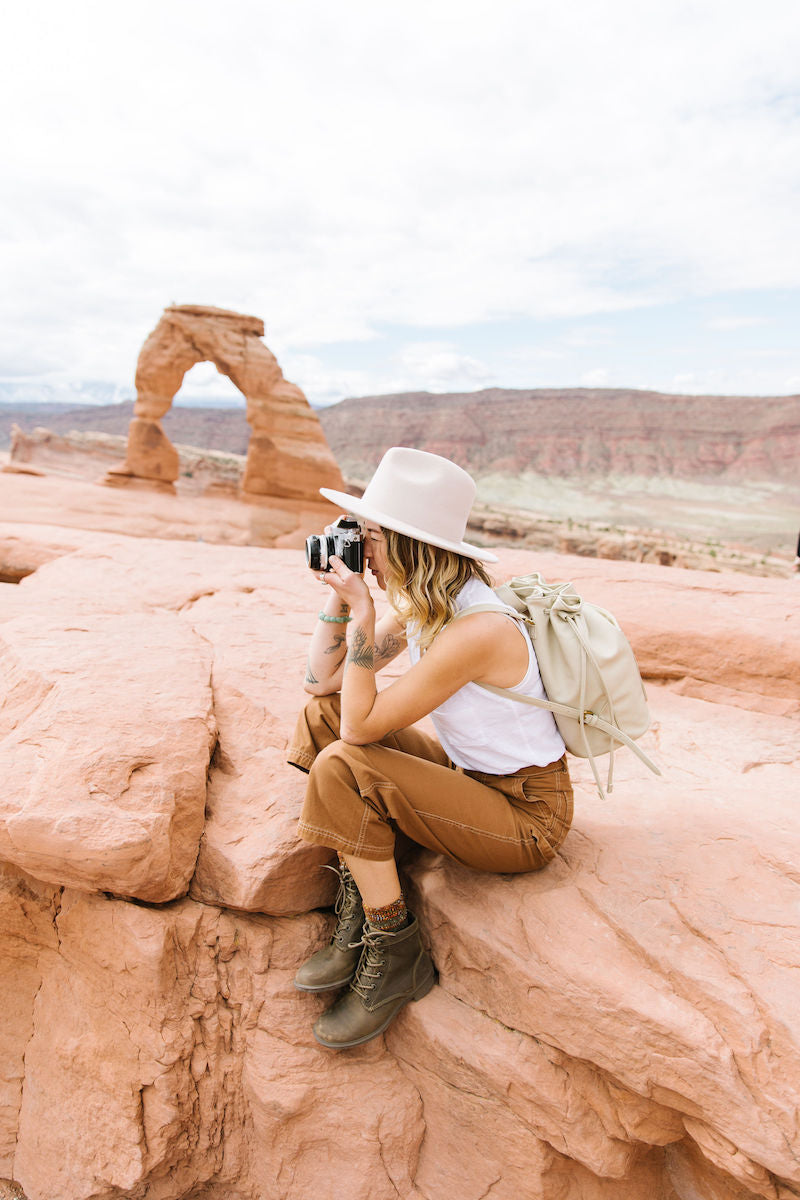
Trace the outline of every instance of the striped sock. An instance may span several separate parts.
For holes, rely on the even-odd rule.
[[[408,923],[408,914],[404,898],[402,893],[398,899],[385,906],[374,908],[364,904],[364,911],[366,920],[371,927],[383,931],[396,931],[405,927]]]

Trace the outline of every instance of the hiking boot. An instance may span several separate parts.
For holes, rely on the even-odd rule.
[[[352,980],[362,953],[361,936],[364,923],[364,915],[361,897],[354,879],[346,865],[342,862],[339,868],[327,867],[337,873],[340,881],[335,904],[337,922],[330,943],[311,956],[299,969],[294,982],[298,990],[309,992],[319,992],[345,986]]]
[[[420,999],[431,989],[435,981],[435,972],[431,958],[422,945],[418,922],[409,914],[410,924],[397,931],[383,931],[364,924],[363,948],[355,976],[347,993],[319,1018],[313,1028],[314,1036],[322,1045],[332,1048],[346,1048],[362,1044],[383,1032],[406,1002]]]

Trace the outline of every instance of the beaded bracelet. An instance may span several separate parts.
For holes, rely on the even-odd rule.
[[[351,616],[341,616],[329,615],[321,611],[318,614],[319,621],[320,620],[327,623],[346,623],[352,620]]]

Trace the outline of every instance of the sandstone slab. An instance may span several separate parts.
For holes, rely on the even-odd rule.
[[[303,547],[308,532],[320,531],[329,519],[330,506],[320,499],[310,498],[299,501],[267,495],[259,496],[198,494],[196,488],[183,488],[181,479],[166,493],[146,485],[143,491],[130,486],[132,476],[123,487],[100,487],[92,482],[49,474],[37,477],[0,475],[0,513],[6,518],[17,512],[19,521],[4,521],[4,528],[18,534],[20,527],[39,526],[78,532],[82,530],[136,537],[210,543],[231,546]],[[38,541],[38,535],[32,531],[31,541]]]
[[[0,587],[0,634],[7,640],[5,749],[16,754],[18,815],[24,780],[55,779],[72,804],[56,808],[38,791],[40,860],[22,859],[7,833],[0,847],[1,998],[9,1017],[0,1045],[0,1170],[19,1181],[33,1200],[305,1200],[311,1194],[433,1200],[456,1191],[462,1199],[539,1200],[790,1200],[799,1193],[800,1028],[795,1000],[800,944],[796,891],[800,845],[797,719],[775,712],[773,623],[792,629],[791,584],[580,560],[504,555],[498,574],[538,568],[554,578],[574,577],[585,594],[616,611],[652,677],[669,681],[649,689],[654,721],[642,743],[665,773],[655,780],[632,754],[618,754],[615,790],[601,803],[585,763],[574,761],[577,821],[554,864],[538,876],[477,875],[424,853],[407,858],[410,892],[439,969],[439,987],[404,1011],[384,1037],[344,1055],[316,1046],[310,1025],[331,997],[300,995],[291,983],[298,964],[329,935],[331,917],[302,910],[326,903],[331,885],[318,854],[292,840],[303,777],[282,763],[283,745],[303,697],[300,673],[322,590],[297,552],[98,536],[58,543],[42,532],[41,565],[18,585]],[[118,767],[146,735],[172,805],[184,786],[206,814],[188,897],[156,903],[102,884],[95,859],[79,864],[73,831],[85,821],[90,852],[101,803],[118,840],[104,836],[116,880],[126,870],[124,830],[158,807],[134,771],[132,797],[109,771],[103,801],[85,788],[98,762]],[[153,879],[180,841],[178,822],[148,865]],[[796,679],[794,649],[786,641],[784,690]],[[684,694],[687,675],[713,691],[704,699]],[[111,747],[98,731],[99,711],[119,738]],[[668,675],[670,653],[684,675]]]
[[[57,946],[57,935],[54,922],[59,906],[61,889],[42,884],[4,863],[0,863],[0,978],[2,982],[2,1021],[0,1025],[0,1177],[13,1175],[18,1135],[18,1123],[25,1072],[25,1052],[33,1032],[33,1013],[35,1000],[43,981],[42,960],[44,952]]]
[[[276,602],[276,592],[262,588],[248,592],[221,591],[202,597],[181,612],[184,620],[214,647],[213,687],[218,738],[209,778],[205,828],[191,893],[194,898],[239,909],[282,914],[307,911],[330,902],[335,889],[335,875],[320,868],[335,857],[330,851],[297,841],[296,827],[305,787],[305,776],[286,765],[286,742],[305,697],[297,662],[303,663],[301,646],[310,638],[310,623],[305,613],[288,612]]]
[[[594,1068],[631,1093],[680,1118],[692,1142],[710,1162],[757,1195],[772,1196],[800,1184],[795,1126],[800,1068],[795,980],[800,954],[800,934],[793,918],[800,833],[791,800],[799,796],[795,722],[729,710],[723,727],[715,722],[710,705],[660,692],[657,700],[659,749],[668,768],[664,781],[652,780],[628,759],[629,776],[605,803],[580,787],[579,817],[555,864],[538,877],[482,877],[426,853],[414,870],[418,906],[429,929],[443,987],[466,1004]],[[779,753],[753,766],[768,743]],[[713,773],[713,783],[698,786],[698,776]],[[480,887],[481,909],[474,906],[475,888]]]
[[[103,620],[109,612],[138,612],[140,623],[171,613],[181,623],[184,638],[196,638],[207,656],[214,726],[213,757],[197,764],[204,786],[208,764],[208,788],[197,807],[205,816],[192,884],[193,897],[226,907],[278,914],[307,911],[330,901],[336,880],[318,867],[333,858],[329,851],[297,841],[295,830],[304,791],[304,776],[285,765],[285,746],[305,696],[302,686],[303,665],[319,602],[320,584],[304,567],[298,552],[274,552],[115,538],[102,538],[50,561],[7,593],[11,615],[33,605],[69,623],[77,606]],[[165,771],[170,769],[169,742],[162,745]],[[171,672],[180,670],[180,656],[171,658]],[[163,653],[169,655],[170,638],[166,636]]]
[[[215,734],[210,683],[210,659],[206,644],[170,614],[108,614],[69,612],[21,616],[0,626],[3,666],[0,712],[0,764],[6,782],[0,802],[0,856],[41,880],[162,902],[185,893],[193,874],[204,820],[207,766]]]
[[[330,1200],[419,1197],[412,1180],[424,1127],[418,1093],[380,1042],[343,1060],[315,1044],[309,1026],[325,1001],[300,995],[291,984],[297,964],[321,938],[323,923],[318,914],[287,920],[237,915],[186,900],[158,909],[66,891],[55,915],[56,946],[41,948],[39,965],[45,977],[33,1003],[25,1056],[25,1086],[21,1093],[14,1172],[30,1200],[75,1197],[115,1200],[140,1195],[166,1200],[192,1195],[301,1200],[313,1192],[322,1173]],[[362,1120],[342,1125],[341,1108],[347,1103],[364,1115]]]
[[[235,1131],[241,1118],[232,1084],[238,1034],[223,998],[228,965],[236,957],[232,922],[187,902],[161,911],[67,891],[57,918],[58,950],[47,962],[46,980],[36,999],[32,1035],[26,1051],[26,1079],[20,1112],[15,1173],[30,1200],[74,1196],[110,1199],[135,1193],[147,1181],[152,1197],[179,1196],[224,1169],[223,1135],[229,1125]]]

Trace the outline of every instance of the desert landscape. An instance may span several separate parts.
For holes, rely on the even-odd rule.
[[[731,456],[728,429],[671,441],[673,491],[645,469],[645,436],[626,450],[625,417],[597,472],[575,442],[567,474],[547,474],[567,448],[524,439],[519,396],[497,400],[518,433],[488,422],[507,449],[503,459],[465,419],[458,443],[441,441],[459,408],[449,397],[353,401],[314,415],[297,389],[269,400],[277,369],[266,361],[269,380],[259,417],[269,469],[254,473],[251,443],[207,411],[154,414],[152,399],[95,413],[44,413],[49,424],[14,428],[0,480],[1,761],[6,785],[0,807],[3,1029],[0,1033],[0,1195],[17,1200],[184,1200],[433,1200],[455,1192],[469,1200],[787,1200],[800,1194],[797,870],[798,722],[800,718],[799,577],[792,572],[790,520],[799,408],[793,400],[780,407],[781,438],[768,420]],[[482,482],[471,534],[498,548],[497,580],[537,568],[614,611],[630,638],[647,684],[653,721],[641,744],[663,772],[657,779],[628,751],[617,755],[614,791],[600,800],[585,760],[572,760],[577,820],[555,862],[539,876],[483,876],[419,850],[405,856],[402,875],[439,970],[438,985],[371,1044],[337,1055],[314,1042],[310,1026],[325,1001],[293,989],[296,966],[329,935],[332,885],[327,852],[295,838],[304,779],[284,763],[284,746],[303,698],[302,667],[318,604],[318,583],[304,566],[303,539],[335,515],[315,492],[319,467],[363,483],[386,443],[416,441],[469,463]],[[642,525],[613,527],[614,478]],[[569,404],[607,411],[609,397],[559,397]],[[738,508],[744,495],[775,500],[756,515]],[[729,462],[709,466],[709,445]],[[308,462],[297,468],[310,429]]]
[[[293,832],[304,783],[282,758],[302,693],[302,663],[319,600],[299,550],[222,545],[3,522],[0,544],[22,581],[0,586],[4,674],[0,754],[7,783],[0,808],[3,992],[0,1172],[30,1200],[273,1200],[303,1200],[322,1186],[331,1199],[402,1197],[433,1200],[455,1186],[464,1197],[689,1200],[787,1200],[800,1192],[795,1122],[800,1053],[795,980],[800,953],[796,915],[797,741],[800,692],[796,581],[501,549],[500,575],[538,567],[551,577],[567,577],[623,621],[647,681],[654,724],[641,743],[663,771],[656,779],[628,751],[618,754],[614,791],[600,802],[585,762],[575,759],[577,821],[555,863],[538,877],[481,876],[425,853],[407,858],[404,875],[439,971],[439,985],[404,1011],[383,1037],[346,1055],[325,1051],[309,1029],[324,1000],[299,995],[291,984],[296,967],[328,934],[331,884],[324,853],[297,841]],[[354,1126],[340,1117],[354,1106],[369,1118]]]
[[[447,455],[471,472],[479,484],[471,530],[483,543],[562,551],[574,554],[778,576],[792,573],[800,521],[800,487],[795,466],[800,456],[800,398],[693,397],[590,389],[523,392],[496,390],[468,394],[436,395],[425,393],[348,400],[315,412],[328,443],[350,486],[363,487],[387,446],[404,443]],[[138,519],[151,534],[165,524],[173,535],[199,521],[202,537],[240,544],[270,544],[270,518],[227,505],[245,476],[250,429],[244,408],[196,408],[175,403],[160,418],[165,435],[175,444],[180,464],[174,483],[177,499],[165,505],[152,495],[138,503],[127,527],[124,520],[125,500],[95,497],[93,504],[77,503],[66,523],[133,532]],[[100,406],[0,406],[0,449],[20,468],[40,469],[47,479],[16,498],[34,520],[39,508],[68,512],[79,490],[63,486],[57,498],[58,479],[95,482],[124,459],[133,403]],[[180,517],[187,496],[192,497],[188,522]],[[201,497],[216,497],[210,510]],[[320,486],[327,476],[317,467]]]
[[[567,4],[65,4],[55,0],[6,7],[0,73],[5,187],[0,190],[0,1200],[800,1200],[800,7],[785,1],[644,6],[627,0]],[[492,770],[529,761],[562,814],[530,798],[524,767],[500,786],[514,790],[515,840],[539,871],[475,871],[402,833],[391,864],[356,865],[360,899],[333,851],[299,836],[310,778],[285,761],[311,694],[331,688],[345,670],[344,735],[355,742],[419,718],[459,759]],[[560,751],[543,711],[456,685],[511,680],[523,649],[508,620],[496,614],[471,615],[389,696],[369,708],[372,613],[358,581],[316,577],[306,544],[340,516],[340,503],[440,542],[488,551],[500,598],[514,576],[541,575],[559,597],[546,635],[536,598],[522,692],[537,691],[534,657],[569,742],[573,820]],[[312,795],[338,825],[340,785],[360,818],[363,849],[382,849],[370,833],[369,807],[401,803],[391,786],[410,768],[384,749],[334,746],[311,775]],[[393,540],[367,539],[366,587],[385,616]],[[469,836],[466,810],[442,813],[451,795],[442,775],[426,790],[418,816]],[[617,716],[633,738],[595,759],[580,757]],[[330,1037],[330,1007],[381,1027]],[[403,679],[411,657],[404,650],[378,674],[378,691]],[[358,504],[389,447],[391,487]],[[312,990],[342,980],[359,955],[353,989]],[[453,803],[479,789],[451,777]],[[377,660],[396,647],[384,621]],[[399,766],[371,781],[375,759]],[[445,714],[423,714],[450,690]]]

